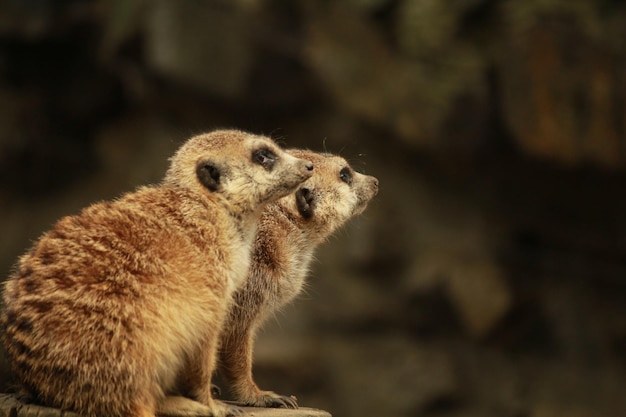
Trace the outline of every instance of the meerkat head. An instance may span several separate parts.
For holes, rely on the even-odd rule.
[[[224,197],[231,210],[238,213],[257,211],[266,203],[292,193],[298,185],[313,175],[313,165],[310,161],[293,156],[282,150],[269,138],[236,130],[220,130],[192,137],[183,144],[170,160],[170,165],[163,183],[167,185],[187,188]]]
[[[303,224],[309,224],[316,232],[316,236],[321,240],[325,239],[335,230],[353,217],[358,215],[364,211],[368,203],[378,193],[378,178],[356,172],[347,162],[344,158],[326,153],[317,153],[306,150],[291,149],[287,151],[292,155],[298,158],[302,158],[313,162],[315,169],[313,176],[300,185],[295,193],[281,199],[280,203],[301,219]]]

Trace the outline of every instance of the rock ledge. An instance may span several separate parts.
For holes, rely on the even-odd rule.
[[[76,413],[33,404],[27,404],[20,401],[15,395],[9,394],[0,394],[0,417],[81,417]],[[331,414],[326,411],[308,408],[300,408],[296,410],[288,409],[277,409],[249,407],[243,407],[247,413],[246,415],[252,417],[331,417]]]

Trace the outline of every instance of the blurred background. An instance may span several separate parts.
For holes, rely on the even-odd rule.
[[[159,182],[169,157],[188,136],[221,127],[234,127],[272,136],[282,145],[341,153],[358,170],[380,178],[380,192],[367,210],[319,249],[306,292],[273,320],[259,337],[255,370],[260,387],[298,396],[301,405],[327,409],[337,417],[389,416],[612,417],[626,413],[626,4],[617,0],[177,0],[0,0],[0,269],[6,278],[17,257],[58,218],[99,200],[111,199],[142,184]],[[10,379],[4,360],[2,386]]]

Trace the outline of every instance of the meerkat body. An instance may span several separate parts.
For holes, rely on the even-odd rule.
[[[175,154],[162,185],[141,188],[114,201],[92,205],[77,215],[63,218],[20,259],[15,272],[5,283],[3,321],[5,330],[3,340],[12,366],[25,391],[44,404],[74,411],[86,416],[153,416],[157,413],[170,414],[225,416],[238,411],[211,398],[211,380],[219,336],[235,290],[244,282],[250,262],[250,249],[254,239],[258,218],[265,204],[292,191],[313,172],[311,163],[288,155],[267,138],[236,131],[218,131],[190,139]],[[169,395],[176,390],[186,394],[190,399]]]
[[[315,164],[315,174],[299,187],[295,193],[268,205],[261,217],[253,249],[251,267],[246,281],[234,296],[234,303],[225,324],[220,355],[220,369],[236,400],[249,406],[297,408],[295,399],[259,389],[252,378],[252,359],[254,338],[258,329],[273,312],[293,299],[302,289],[315,249],[349,219],[361,213],[378,189],[378,179],[354,172],[343,158],[329,154],[321,154],[299,150],[289,150],[292,155],[310,160]]]

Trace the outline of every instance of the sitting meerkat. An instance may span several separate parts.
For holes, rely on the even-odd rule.
[[[171,159],[171,164],[161,184],[140,188],[114,201],[94,204],[77,215],[62,218],[22,256],[4,288],[3,341],[12,367],[25,393],[42,404],[76,412],[86,417],[150,417],[156,414],[219,417],[241,413],[241,409],[214,400],[211,395],[211,380],[220,333],[235,291],[246,279],[259,217],[266,203],[293,192],[297,186],[313,174],[312,162],[287,154],[268,138],[233,130],[223,130],[193,137],[183,144]],[[180,386],[190,398],[171,395]]]
[[[253,380],[252,371],[253,344],[256,331],[273,312],[293,299],[302,289],[315,249],[349,219],[363,212],[368,202],[378,193],[378,182],[376,178],[355,172],[343,158],[330,154],[321,154],[303,150],[288,150],[293,156],[313,161],[316,172],[292,194],[268,205],[261,217],[253,250],[251,268],[245,283],[234,295],[234,302],[224,327],[220,351],[220,373],[229,386],[236,401],[250,406],[297,408],[296,398],[260,390]]]

